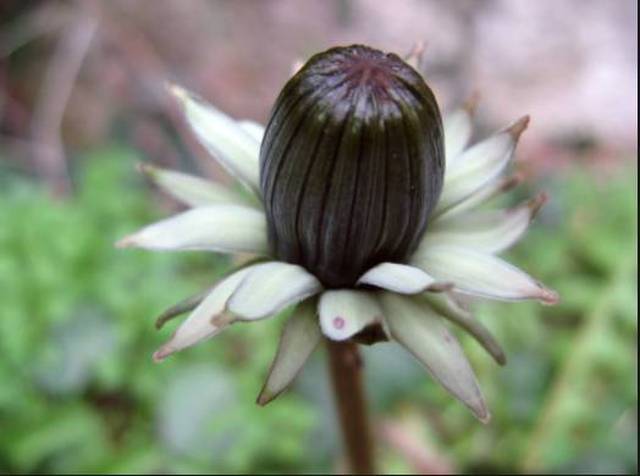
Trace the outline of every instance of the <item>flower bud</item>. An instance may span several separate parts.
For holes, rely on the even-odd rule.
[[[281,260],[302,265],[330,288],[352,286],[365,271],[381,262],[402,262],[416,247],[426,228],[429,216],[440,195],[444,172],[443,128],[440,113],[433,94],[420,75],[396,55],[383,53],[365,46],[354,46],[334,48],[314,56],[285,85],[273,108],[260,151],[260,181],[267,215],[269,239],[275,255]]]

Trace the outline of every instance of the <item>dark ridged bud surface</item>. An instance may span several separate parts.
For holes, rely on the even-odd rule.
[[[440,113],[433,94],[420,75],[397,56],[362,46],[332,48],[312,57],[298,73],[289,80],[275,103],[260,151],[261,184],[268,222],[270,243],[277,258],[304,266],[330,288],[352,286],[363,273],[381,261],[402,262],[416,247],[427,226],[427,221],[441,191],[444,172],[443,134]]]

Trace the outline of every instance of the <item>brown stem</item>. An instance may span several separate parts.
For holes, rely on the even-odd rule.
[[[370,428],[367,416],[367,404],[363,385],[362,370],[362,365],[356,344],[349,342],[336,342],[327,340],[330,372],[342,434],[346,450],[348,463],[350,472],[354,474],[374,474],[374,469]]]

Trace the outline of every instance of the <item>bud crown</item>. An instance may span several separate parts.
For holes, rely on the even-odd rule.
[[[428,219],[440,195],[444,172],[444,155],[442,121],[434,95],[419,73],[394,54],[387,54],[365,46],[354,46],[334,48],[314,56],[285,85],[273,108],[260,151],[260,179],[267,217],[270,244],[279,259],[304,266],[329,288],[351,287],[365,271],[381,262],[403,262],[416,247],[426,228]]]

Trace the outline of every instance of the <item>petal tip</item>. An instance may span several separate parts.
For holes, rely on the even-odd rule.
[[[114,246],[119,249],[130,248],[135,246],[135,235],[129,235],[124,237],[116,242],[115,242]]]
[[[476,416],[481,423],[485,424],[485,425],[490,423],[491,419],[491,415],[489,411],[485,408],[483,407],[479,412],[475,413]]]
[[[186,102],[189,98],[189,94],[184,88],[180,86],[175,83],[169,81],[165,83],[165,89],[182,103]]]
[[[165,345],[155,352],[152,355],[153,362],[157,364],[162,362],[163,361],[170,355],[173,353],[173,350],[169,348]]]
[[[559,303],[560,299],[559,294],[555,291],[548,288],[542,287],[539,298],[540,302],[545,305],[555,305]]]
[[[548,193],[542,192],[528,202],[527,205],[530,210],[530,220],[534,219],[542,207],[548,202],[549,198]]]
[[[415,69],[417,69],[421,66],[425,49],[426,49],[426,42],[423,40],[417,40],[413,45],[410,51],[405,57],[405,61]]]
[[[530,115],[525,115],[518,120],[506,129],[506,133],[507,132],[517,141],[521,135],[527,128],[529,124],[530,120]]]
[[[517,172],[511,176],[505,179],[501,184],[497,192],[504,193],[514,189],[524,181],[524,177],[522,173]]]
[[[262,390],[256,400],[257,405],[263,407],[265,406],[275,399],[277,395],[272,394],[272,393],[265,390]]]
[[[146,176],[152,177],[154,176],[157,169],[156,167],[148,163],[144,162],[139,162],[136,164],[136,168],[138,172]]]
[[[340,316],[335,316],[328,319],[324,319],[320,318],[320,328],[324,336],[328,339],[332,341],[338,342],[346,340],[351,337],[351,334],[345,331],[346,322],[344,318]]]
[[[472,412],[475,417],[482,423],[486,425],[491,421],[492,416],[488,408],[484,398],[482,394],[478,394],[476,399],[468,403],[469,408]]]
[[[290,71],[292,76],[296,74],[304,65],[305,63],[302,59],[298,58],[296,59],[295,59],[291,65]]]
[[[176,317],[180,314],[178,313],[173,313],[173,308],[170,308],[170,309],[162,313],[156,320],[154,324],[155,329],[157,330],[161,330],[167,322],[168,322],[175,317]]]
[[[481,96],[478,90],[474,90],[471,94],[464,102],[462,107],[466,111],[469,116],[473,116],[475,113],[479,104]]]

